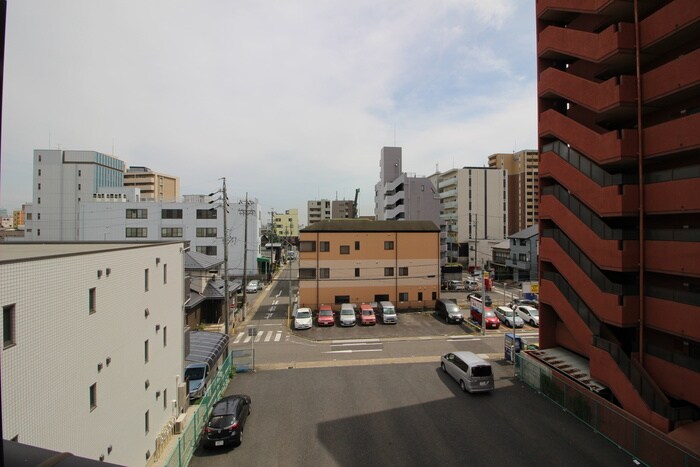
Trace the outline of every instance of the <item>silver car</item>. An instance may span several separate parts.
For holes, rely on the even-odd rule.
[[[524,322],[521,317],[516,314],[512,309],[506,306],[498,306],[494,311],[499,320],[507,326],[512,328],[514,322],[516,328],[521,328],[524,326]]]
[[[458,382],[462,390],[466,392],[481,392],[494,390],[494,379],[491,365],[486,361],[471,352],[465,351],[459,351],[446,354],[441,357],[441,369],[448,374]]]
[[[529,306],[518,306],[514,309],[517,313],[524,321],[532,326],[539,326],[539,313],[537,309]]]
[[[339,322],[340,326],[356,326],[356,315],[354,305],[350,304],[342,304],[339,316]]]

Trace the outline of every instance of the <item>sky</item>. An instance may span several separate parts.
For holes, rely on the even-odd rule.
[[[488,154],[537,148],[535,0],[284,0],[8,0],[5,51],[0,178],[0,207],[13,211],[32,198],[32,155],[34,149],[93,150],[118,157],[128,165],[143,166],[180,178],[181,194],[206,194],[219,189],[225,176],[230,200],[247,195],[258,199],[264,211],[298,208],[302,225],[306,223],[306,201],[313,199],[352,199],[359,187],[359,215],[374,215],[374,186],[379,180],[379,163],[382,146],[402,146],[403,170],[422,177],[457,167],[487,165]]]

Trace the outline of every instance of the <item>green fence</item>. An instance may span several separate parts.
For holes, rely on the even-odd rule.
[[[197,447],[204,425],[208,419],[212,407],[215,402],[219,400],[233,375],[233,363],[234,357],[232,353],[228,356],[210,384],[205,394],[200,401],[196,410],[191,419],[184,428],[176,443],[174,450],[167,461],[163,465],[169,467],[179,467],[188,465]]]
[[[638,460],[650,466],[669,466],[700,467],[700,458],[685,450],[660,433],[630,417],[617,407],[565,377],[561,377],[555,372],[531,357],[516,354],[518,362],[518,372],[521,380],[579,419],[597,433],[603,436]]]

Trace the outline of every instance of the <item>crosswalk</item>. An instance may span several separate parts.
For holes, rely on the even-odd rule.
[[[271,330],[267,331],[263,330],[258,332],[256,336],[248,336],[246,332],[239,332],[233,340],[233,344],[249,344],[252,340],[255,343],[276,343],[281,341],[283,334],[283,330]]]

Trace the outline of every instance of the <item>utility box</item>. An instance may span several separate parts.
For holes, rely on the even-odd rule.
[[[522,348],[522,339],[520,336],[516,336],[512,333],[507,333],[504,337],[504,356],[506,361],[515,361],[515,357],[512,350],[515,350],[515,353],[519,353]],[[513,345],[515,342],[515,348]]]

